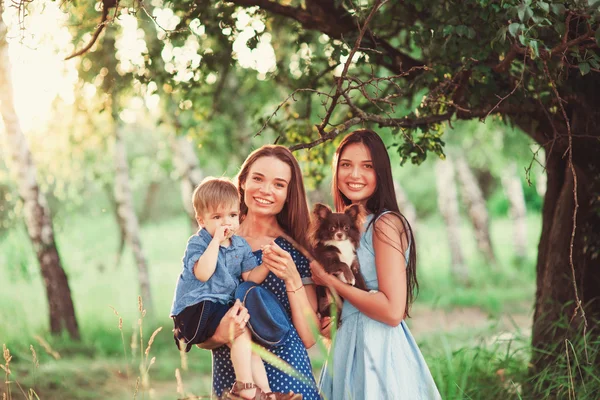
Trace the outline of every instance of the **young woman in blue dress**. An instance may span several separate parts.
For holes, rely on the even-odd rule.
[[[307,235],[310,219],[301,172],[296,160],[290,151],[283,146],[265,145],[251,153],[244,163],[238,175],[238,188],[240,195],[241,224],[237,234],[245,239],[253,250],[265,278],[261,285],[274,293],[286,310],[294,327],[284,343],[271,351],[305,377],[303,382],[285,373],[269,364],[265,364],[270,388],[275,392],[287,393],[292,392],[302,394],[304,400],[316,400],[320,398],[306,349],[315,343],[309,320],[317,322],[316,311],[317,305],[315,288],[311,278],[308,260],[282,236],[288,236],[301,246],[308,247]],[[217,397],[234,385],[235,377],[228,347],[223,345],[229,341],[230,323],[234,328],[234,336],[245,328],[247,311],[237,302],[230,316],[226,316],[214,336],[199,346],[213,350],[213,389]],[[242,320],[236,315],[243,315]]]
[[[351,204],[361,204],[367,213],[357,253],[362,274],[370,291],[364,291],[349,285],[326,273],[317,262],[310,263],[314,282],[332,288],[345,300],[341,313],[340,325],[332,350],[332,361],[323,369],[320,384],[323,395],[327,400],[400,399],[420,400],[441,399],[435,383],[417,345],[404,321],[408,316],[418,285],[416,271],[416,251],[414,237],[408,222],[399,211],[394,191],[389,155],[381,138],[372,130],[358,130],[345,137],[336,150],[333,162],[333,193],[335,208],[339,212]],[[326,326],[330,321],[325,320],[321,326]]]

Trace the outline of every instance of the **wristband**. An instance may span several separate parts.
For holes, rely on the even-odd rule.
[[[286,290],[286,292],[291,293],[295,293],[305,287],[302,284],[300,287],[294,290]]]

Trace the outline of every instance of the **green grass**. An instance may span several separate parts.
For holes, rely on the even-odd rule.
[[[446,235],[442,221],[437,219],[422,221],[417,225],[418,264],[417,268],[420,288],[417,304],[425,304],[446,309],[454,307],[479,307],[492,314],[498,314],[533,302],[535,290],[535,266],[541,221],[539,215],[530,215],[527,222],[528,238],[527,248],[528,252],[526,259],[519,261],[515,258],[512,241],[511,222],[505,219],[494,220],[491,224],[491,234],[497,261],[495,268],[488,264],[478,252],[471,226],[464,222],[461,226],[461,244],[470,276],[471,284],[467,287],[457,284],[452,277],[451,270],[450,255]]]
[[[4,282],[0,295],[0,341],[8,346],[13,356],[11,363],[13,377],[25,388],[35,388],[42,399],[65,398],[132,398],[140,363],[140,347],[144,349],[152,332],[162,325],[162,330],[156,337],[148,358],[157,357],[148,374],[154,398],[175,398],[175,368],[181,368],[180,357],[173,342],[169,314],[175,283],[181,267],[180,262],[187,238],[192,233],[186,217],[167,219],[146,225],[142,228],[142,245],[149,263],[155,316],[143,318],[143,342],[140,346],[137,272],[131,252],[127,249],[119,266],[115,265],[119,236],[114,217],[100,210],[87,216],[77,215],[62,223],[56,235],[63,266],[68,276],[82,337],[82,341],[76,344],[64,337],[49,336],[46,297],[38,266],[24,229],[18,226],[0,239],[0,282]],[[419,261],[418,270],[421,289],[415,309],[433,307],[448,309],[467,306],[480,308],[493,316],[532,303],[535,287],[535,256],[540,220],[539,216],[531,216],[528,221],[530,254],[522,265],[513,263],[510,224],[508,220],[493,221],[492,232],[499,267],[495,272],[482,261],[476,250],[470,226],[462,225],[461,232],[472,283],[469,287],[460,287],[450,276],[449,253],[442,223],[437,218],[419,222],[417,234]],[[495,374],[501,367],[515,376],[524,370],[527,357],[503,357],[490,345],[472,346],[478,339],[493,335],[493,328],[419,337],[423,353],[445,398],[495,398],[475,395],[476,389],[485,383],[494,387],[481,393],[509,393]],[[206,377],[211,371],[210,352],[193,349],[188,355],[189,368],[182,376],[186,393],[208,393],[210,382]],[[46,340],[61,357],[58,361],[45,352],[35,336]],[[314,367],[321,367],[323,360],[323,352],[315,352]],[[39,357],[39,368],[33,367],[31,344]],[[149,389],[139,393],[138,399],[151,396]],[[19,398],[18,389],[12,384],[13,398]],[[131,347],[134,332],[137,349]],[[122,332],[119,328],[119,316],[123,321]],[[6,389],[0,383],[0,394]]]

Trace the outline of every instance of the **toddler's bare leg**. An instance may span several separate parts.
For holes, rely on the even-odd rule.
[[[250,332],[247,330],[236,338],[231,345],[231,359],[234,369],[237,381],[248,383],[256,383],[253,378],[253,360],[251,346],[251,339]],[[254,398],[256,391],[255,387],[251,389],[245,389],[238,393],[243,397]]]
[[[263,361],[258,354],[252,352],[252,374],[254,379],[254,383],[265,392],[269,393],[271,390],[268,381],[266,370]]]

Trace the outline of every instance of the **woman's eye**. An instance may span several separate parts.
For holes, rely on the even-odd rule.
[[[367,164],[366,166],[365,164],[365,168],[370,169],[374,168],[373,167],[371,164]]]
[[[348,167],[351,165],[348,163],[341,163],[340,166],[343,167]]]
[[[252,179],[255,181],[260,182],[260,178],[258,177],[253,177]]]

